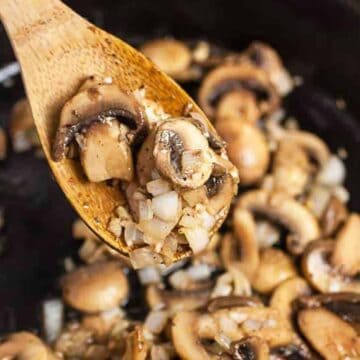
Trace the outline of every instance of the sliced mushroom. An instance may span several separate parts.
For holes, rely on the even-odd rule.
[[[13,108],[11,113],[9,125],[9,134],[12,141],[12,145],[15,152],[21,152],[29,150],[35,146],[39,146],[40,142],[37,134],[31,109],[30,105],[27,99],[23,98],[16,103]]]
[[[252,296],[237,296],[231,295],[233,296],[221,296],[210,300],[207,306],[207,311],[210,313],[214,312],[220,309],[230,308],[235,307],[260,307],[264,305],[259,298]]]
[[[198,96],[200,106],[209,117],[214,118],[216,114],[216,108],[219,101],[226,93],[236,90],[246,90],[254,94],[257,100],[257,104],[261,114],[270,113],[278,107],[279,103],[279,97],[275,89],[269,80],[267,75],[261,70],[250,64],[226,64],[220,66],[208,73],[201,85]]]
[[[127,336],[126,341],[126,345],[125,352],[121,360],[146,360],[147,357],[150,350],[150,346],[149,341],[146,340],[143,329],[140,325],[137,325],[131,333]]]
[[[134,144],[142,139],[147,130],[147,123],[142,106],[137,101],[133,95],[123,92],[118,86],[111,84],[103,84],[95,87],[86,88],[78,93],[65,104],[61,113],[59,127],[57,131],[53,146],[53,154],[54,160],[58,161],[64,158],[66,154],[67,148],[73,141],[77,133],[94,122],[99,122],[103,123],[115,119],[129,127],[130,130],[126,137],[126,142],[130,145]]]
[[[294,142],[289,141],[285,138],[284,140],[280,141],[274,159],[273,165],[274,187],[276,190],[285,192],[292,196],[296,196],[303,193],[310,179],[312,172],[312,167],[308,157],[304,149]]]
[[[308,296],[302,296],[297,299],[297,304],[301,309],[322,307],[334,313],[345,321],[350,323],[356,327],[360,327],[360,295],[355,293],[347,292],[342,292],[340,293],[335,293],[323,294]]]
[[[28,332],[17,332],[19,333],[14,333],[5,338],[0,344],[0,358],[5,360],[9,359],[30,360],[55,360],[59,358],[53,354],[47,346],[36,336]]]
[[[105,263],[97,263],[79,268],[63,277],[61,285],[62,285],[63,297],[66,303],[78,310],[89,313],[95,313],[109,310],[122,304],[127,299],[129,291],[128,281],[119,263],[113,261]]]
[[[246,193],[240,197],[237,206],[252,211],[265,215],[287,227],[291,233],[287,238],[287,247],[290,253],[297,255],[303,252],[307,244],[316,239],[320,236],[320,231],[319,226],[315,218],[308,209],[288,195],[280,192],[270,192],[266,190],[254,190]]]
[[[175,314],[180,311],[190,311],[198,309],[205,307],[210,297],[211,288],[210,286],[201,288],[197,290],[180,291],[178,290],[167,290],[155,285],[150,285],[146,291],[146,297],[148,305],[153,309],[162,306],[172,314]]]
[[[319,240],[310,244],[305,251],[302,258],[302,270],[310,284],[322,293],[331,292],[342,292],[347,291],[356,293],[360,293],[360,280],[354,277],[341,273],[340,270],[333,266],[330,262],[335,246],[335,241],[331,240]]]
[[[301,311],[298,315],[298,323],[302,333],[311,344],[324,358],[329,360],[346,359],[358,358],[360,355],[360,338],[353,327],[332,313],[322,307],[314,309],[306,309]]]
[[[259,265],[251,282],[253,288],[257,291],[261,293],[268,293],[272,291],[281,283],[286,280],[297,275],[297,272],[294,264],[291,259],[286,253],[279,249],[269,248],[262,251],[260,255],[260,261]]]
[[[235,307],[228,309],[221,309],[209,314],[202,314],[194,312],[180,312],[175,315],[172,322],[172,336],[175,349],[182,359],[196,359],[203,360],[213,359],[202,343],[207,340],[214,340],[220,343],[224,350],[230,350],[231,343],[236,342],[248,336],[256,336],[266,342],[270,347],[285,344],[291,342],[294,337],[293,332],[287,328],[277,311],[269,308],[261,307]]]
[[[323,212],[321,216],[321,225],[323,236],[326,237],[333,235],[337,231],[339,227],[346,219],[348,215],[348,211],[344,203],[339,200],[336,196],[332,195],[329,199]]]
[[[246,51],[245,51],[243,56],[250,62],[257,67],[265,71],[273,85],[275,86],[279,94],[283,96],[287,94],[291,91],[293,87],[293,83],[292,79],[290,75],[284,66],[279,56],[275,50],[268,45],[264,43],[256,41],[252,43]]]
[[[238,341],[231,343],[230,350],[233,359],[242,360],[269,360],[269,348],[266,342],[262,339],[256,336],[250,336],[242,339]]]
[[[250,91],[244,90],[236,90],[238,91],[233,91],[226,94],[220,99],[216,109],[215,121],[216,126],[224,120],[230,118],[242,123],[247,123],[250,125],[255,125],[260,118],[261,114],[257,104],[256,97]]]
[[[110,179],[121,179],[127,181],[132,181],[134,173],[133,168],[133,163],[131,150],[127,142],[126,138],[129,128],[115,120],[108,122],[94,122],[88,125],[81,133],[76,136],[77,141],[80,147],[80,158],[85,173],[90,181],[95,182],[99,182]]]
[[[320,169],[326,166],[330,158],[330,152],[328,147],[324,141],[314,134],[306,131],[296,130],[285,130],[277,125],[273,125],[269,124],[269,128],[270,134],[275,140],[280,141],[286,141],[303,149],[308,155],[312,159],[313,159],[320,168]]]
[[[140,49],[140,51],[152,61],[163,71],[169,75],[176,78],[185,72],[190,66],[192,59],[192,55],[190,50],[185,43],[174,39],[168,39],[164,38],[162,39],[155,39],[144,43]]]
[[[289,326],[292,326],[292,322],[293,308],[294,302],[299,296],[308,295],[312,292],[306,281],[300,277],[294,277],[288,279],[283,282],[276,288],[272,294],[270,301],[270,307],[277,309],[283,316],[288,322]]]
[[[161,123],[156,132],[155,142],[153,152],[156,167],[162,175],[171,180],[172,183],[182,187],[195,188],[202,186],[209,178],[213,170],[212,156],[207,139],[195,125],[185,118],[178,118]]]
[[[221,245],[221,257],[224,264],[227,268],[232,266],[241,270],[251,281],[259,265],[260,259],[258,246],[256,236],[255,222],[252,214],[248,211],[241,208],[236,208],[233,214],[233,226],[234,234],[227,233],[223,238]]]
[[[262,179],[269,165],[269,147],[263,134],[259,129],[246,123],[241,123],[233,118],[228,118],[217,123],[216,126],[217,130],[227,143],[227,150],[230,159],[238,169],[241,183],[244,184],[252,184]]]
[[[344,226],[340,230],[336,237],[333,251],[331,261],[333,265],[346,275],[353,276],[360,272],[360,215],[353,213],[348,218]]]

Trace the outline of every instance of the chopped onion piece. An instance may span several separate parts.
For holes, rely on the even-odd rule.
[[[119,239],[122,233],[122,229],[121,220],[118,218],[112,218],[109,223],[108,228],[109,231]]]
[[[63,313],[64,307],[62,301],[59,299],[54,299],[50,300],[44,301],[43,306],[43,318],[45,335],[47,342],[51,343],[57,339],[62,329],[63,325]]]
[[[338,185],[342,184],[345,178],[346,172],[345,166],[342,160],[336,155],[332,155],[324,166],[319,173],[317,179],[319,183],[330,186]]]
[[[149,193],[154,196],[157,196],[168,192],[171,191],[171,187],[169,183],[165,180],[160,178],[149,182],[146,184],[146,188]]]
[[[153,219],[140,221],[139,225],[140,231],[141,229],[145,235],[146,233],[147,241],[153,242],[154,241],[159,242],[157,241],[162,241],[169,235],[176,224],[175,222],[167,222],[160,219],[156,217],[151,218]]]
[[[256,222],[256,239],[258,244],[260,248],[268,248],[272,246],[280,241],[280,231],[272,224],[268,221],[264,220],[261,220]]]
[[[157,196],[152,199],[152,207],[155,215],[162,220],[167,221],[175,221],[179,218],[180,205],[181,207],[180,200],[178,195],[176,191],[171,191]]]
[[[138,229],[135,223],[131,222],[127,222],[125,226],[124,237],[125,243],[129,246],[138,245],[143,243],[143,236],[142,232]]]
[[[161,275],[159,270],[157,266],[148,266],[137,271],[137,274],[140,280],[141,284],[145,285],[157,283],[161,282]]]
[[[209,238],[208,233],[205,229],[201,227],[189,228],[184,227],[180,229],[180,232],[184,233],[185,236],[188,242],[190,247],[195,254],[199,253],[200,252],[205,249],[209,242]]]
[[[126,220],[131,221],[132,219],[131,215],[130,214],[126,208],[122,206],[118,206],[116,209],[116,213],[117,217],[121,220]]]
[[[188,275],[193,279],[191,280],[198,281],[207,280],[211,275],[211,267],[207,264],[200,264],[202,263],[194,265],[193,265],[188,268],[187,271]]]
[[[160,334],[164,329],[166,325],[168,320],[168,316],[167,312],[159,310],[155,310],[157,311],[151,311],[147,316],[145,320],[144,326],[152,333],[155,334]]]
[[[146,199],[148,200],[143,200],[139,201],[139,219],[142,220],[149,220],[153,218],[153,213],[152,204],[150,199]]]
[[[141,247],[143,248],[136,249],[130,252],[129,255],[130,260],[132,265],[134,269],[140,269],[150,265],[161,264],[162,260],[161,256],[153,251],[150,247]]]

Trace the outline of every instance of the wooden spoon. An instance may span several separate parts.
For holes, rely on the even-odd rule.
[[[65,102],[75,94],[80,85],[88,75],[110,76],[121,88],[133,91],[145,85],[146,97],[157,102],[171,115],[181,115],[186,105],[192,103],[197,111],[202,112],[185,92],[172,80],[166,75],[158,70],[148,59],[124,42],[96,27],[84,19],[58,0],[0,0],[0,15],[21,66],[24,83],[44,152],[57,181],[70,202],[84,221],[109,245],[124,254],[128,254],[128,247],[107,230],[109,220],[116,206],[125,202],[121,192],[104,184],[92,183],[85,178],[78,161],[67,159],[60,162],[54,162],[51,157],[51,145],[59,120],[59,114]],[[177,254],[174,260],[184,256],[190,254]]]

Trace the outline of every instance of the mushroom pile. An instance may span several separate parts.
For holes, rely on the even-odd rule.
[[[0,345],[0,358],[86,360],[209,360],[360,359],[360,214],[348,210],[349,194],[344,186],[346,171],[342,158],[331,151],[325,142],[314,134],[300,129],[281,107],[282,100],[295,86],[280,57],[270,46],[256,41],[240,54],[217,48],[205,42],[182,42],[171,39],[157,39],[144,44],[142,50],[162,69],[178,80],[201,79],[198,95],[200,105],[226,143],[212,130],[200,115],[187,108],[182,117],[172,118],[145,100],[143,94],[127,94],[107,80],[91,78],[64,107],[54,147],[55,158],[79,157],[89,181],[115,180],[126,196],[126,206],[118,206],[108,228],[132,250],[128,259],[105,244],[78,219],[73,226],[73,237],[81,242],[77,258],[64,259],[65,275],[60,279],[61,298],[44,301],[44,340],[28,332],[8,334]],[[174,253],[190,249],[194,256],[173,262]],[[196,68],[200,77],[188,77]]]
[[[125,206],[121,205],[114,210],[114,215],[109,221],[108,229],[129,249],[129,255],[134,267],[139,268],[156,263],[170,263],[180,254],[198,253],[207,247],[210,237],[222,224],[228,211],[233,197],[237,191],[238,177],[236,169],[228,159],[223,142],[200,114],[193,112],[175,118],[163,113],[162,116],[156,116],[156,109],[150,101],[145,101],[138,92],[134,94],[123,91],[109,79],[90,77],[80,88],[78,93],[67,102],[61,111],[60,122],[53,145],[53,156],[56,161],[60,161],[66,157],[74,158],[79,157],[83,170],[90,182],[117,181],[127,200]]]

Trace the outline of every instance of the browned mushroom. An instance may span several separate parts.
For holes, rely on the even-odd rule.
[[[263,134],[259,129],[249,124],[240,122],[233,118],[227,118],[217,123],[216,128],[219,133],[227,143],[227,150],[230,159],[238,169],[240,180],[242,184],[252,184],[262,179],[269,165],[269,147]]]
[[[121,360],[146,360],[148,354],[150,349],[149,341],[146,340],[143,329],[141,325],[137,325],[131,333],[127,336],[126,341],[126,345],[125,352]]]
[[[280,142],[274,157],[273,167],[274,187],[277,190],[285,192],[292,196],[296,196],[303,193],[310,179],[312,172],[312,166],[306,152],[295,142],[290,141],[286,138]]]
[[[10,359],[29,360],[55,360],[59,358],[53,354],[49,348],[36,336],[28,332],[17,332],[19,333],[14,333],[5,338],[0,344],[0,358],[4,360]]]
[[[234,307],[226,309],[220,309],[210,314],[206,313],[202,314],[195,312],[180,312],[175,315],[172,322],[172,336],[175,349],[182,359],[189,359],[210,360],[212,358],[202,341],[209,340],[218,342],[225,352],[230,350],[231,344],[249,336],[257,336],[271,347],[286,344],[293,341],[294,337],[294,333],[288,328],[277,311],[269,308],[261,307]]]
[[[354,328],[334,314],[325,309],[320,307],[321,308],[310,309],[306,309],[299,312],[298,317],[298,322],[301,332],[316,350],[320,354],[326,359],[330,360],[359,358],[360,354],[360,338]]]
[[[244,122],[254,126],[259,119],[261,115],[261,113],[257,105],[256,98],[252,93],[246,90],[236,90],[238,91],[233,91],[226,94],[220,99],[218,104],[216,110],[215,122],[216,126],[221,122],[226,119],[231,118],[239,122]]]
[[[278,286],[281,282],[297,275],[297,272],[294,264],[290,257],[284,252],[279,249],[269,248],[263,250],[260,255],[260,260],[259,265],[251,282],[253,288],[257,291],[261,293],[269,293]]]
[[[236,208],[233,214],[233,226],[234,234],[228,233],[223,237],[221,245],[221,257],[224,264],[227,268],[233,266],[244,272],[244,273],[251,281],[259,265],[260,260],[259,255],[259,251],[256,237],[255,222],[252,215],[249,211],[240,208]]]
[[[290,75],[284,66],[280,57],[275,50],[268,45],[264,43],[256,41],[251,44],[245,51],[242,56],[255,66],[263,70],[269,76],[270,80],[280,94],[283,96],[287,94],[291,91],[293,87],[293,83],[292,79]]]
[[[182,187],[195,188],[204,185],[211,175],[213,167],[212,154],[207,140],[198,128],[185,118],[180,118],[167,121],[160,124],[156,131],[155,142],[153,152],[156,167],[162,175],[171,180],[171,182]]]
[[[94,122],[105,123],[111,121],[117,121],[126,125],[129,130],[126,134],[122,134],[121,141],[125,141],[128,146],[142,139],[147,129],[147,123],[142,106],[137,101],[133,95],[124,92],[118,86],[111,84],[103,84],[92,87],[87,87],[78,93],[65,104],[61,113],[59,127],[57,131],[53,146],[53,156],[56,161],[61,160],[66,154],[67,148],[72,142],[77,134],[82,131],[86,131],[86,128]],[[120,165],[122,161],[120,157],[119,161]]]
[[[190,50],[185,43],[174,39],[169,39],[164,38],[158,39],[151,40],[145,43],[141,46],[140,51],[151,60],[163,71],[169,75],[176,78],[185,72],[190,66],[192,59],[192,55]]]
[[[203,110],[209,117],[214,118],[216,114],[216,107],[220,99],[227,93],[239,89],[246,90],[254,94],[257,100],[257,104],[261,114],[270,113],[278,107],[279,103],[279,97],[275,89],[269,80],[267,75],[261,70],[250,64],[226,64],[218,67],[210,72],[203,81],[198,94],[199,103]]]
[[[286,194],[281,192],[270,192],[266,190],[254,190],[246,193],[240,197],[237,206],[246,209],[265,215],[287,227],[291,233],[287,238],[287,247],[290,253],[297,255],[302,253],[308,243],[316,239],[320,236],[320,231],[319,226],[315,218],[307,208]]]
[[[288,279],[283,282],[276,288],[272,294],[270,301],[270,307],[277,309],[283,316],[288,322],[290,327],[292,323],[293,308],[294,302],[299,296],[308,295],[312,292],[306,281],[300,277],[294,277]]]
[[[231,343],[230,350],[233,359],[242,360],[251,360],[249,359],[258,360],[269,360],[269,348],[266,342],[262,339],[256,336],[249,336],[242,339],[238,341]]]
[[[89,313],[95,313],[111,309],[120,305],[127,299],[129,290],[127,279],[120,264],[117,262],[113,261],[105,263],[97,263],[79,268],[63,277],[62,282],[63,297],[66,303],[78,310]]]
[[[75,136],[80,148],[80,160],[85,173],[90,181],[95,182],[99,182],[113,178],[128,181],[133,180],[133,163],[131,150],[127,143],[126,136],[129,131],[129,128],[115,120],[107,122],[94,122],[90,124]]]
[[[343,273],[334,266],[330,262],[335,246],[335,241],[331,240],[319,240],[309,244],[302,257],[302,270],[310,284],[322,293],[331,292],[339,292],[348,291],[356,293],[360,293],[360,281],[355,277],[350,276]]]
[[[343,273],[350,276],[353,276],[360,272],[360,215],[353,213],[348,218],[346,222],[337,235],[336,238],[331,260],[332,264],[337,268]]]
[[[171,314],[175,314],[180,311],[190,311],[202,308],[206,305],[210,297],[211,290],[210,286],[205,287],[194,290],[167,290],[160,287],[156,285],[150,285],[146,291],[146,297],[148,305],[153,309],[162,306]]]
[[[355,328],[360,329],[360,295],[355,293],[347,292],[342,292],[338,293],[331,293],[321,294],[309,296],[302,296],[297,299],[296,303],[298,307],[302,309],[311,308],[315,308],[322,307],[334,313],[345,321],[351,323]]]

